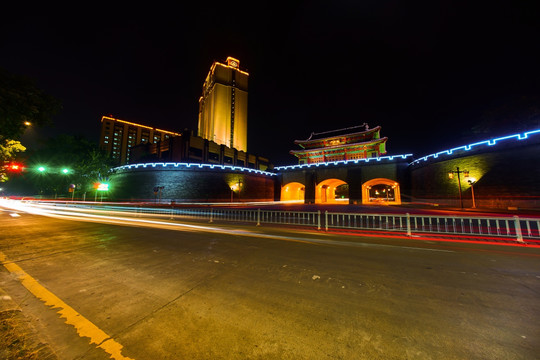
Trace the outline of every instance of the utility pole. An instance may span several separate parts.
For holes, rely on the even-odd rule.
[[[457,175],[459,192],[460,206],[462,210],[463,208],[462,190],[461,187],[460,174],[463,173],[469,174],[468,173],[468,171],[460,171],[459,167],[457,167],[456,170],[453,170],[448,173],[449,178],[452,179],[455,173]]]

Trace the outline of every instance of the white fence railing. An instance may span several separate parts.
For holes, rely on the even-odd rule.
[[[437,234],[454,235],[489,238],[511,239],[518,242],[540,244],[540,218],[500,217],[446,216],[419,214],[388,214],[321,212],[317,211],[308,212],[258,209],[238,209],[222,207],[206,207],[194,208],[139,206],[121,206],[117,205],[70,203],[62,202],[61,206],[96,211],[130,213],[134,216],[160,216],[172,219],[182,219],[201,220],[210,222],[221,221],[256,223],[256,225],[267,224],[295,225],[315,228],[319,230],[340,229],[379,231],[387,231],[406,234],[410,236],[414,234]]]
[[[325,212],[324,226],[326,230],[330,228],[371,230],[404,232],[408,235],[415,233],[449,234],[490,237],[511,238],[521,242],[527,240],[540,241],[540,219],[536,218],[502,217],[443,216],[434,215],[402,214],[372,214],[350,213],[337,213]]]

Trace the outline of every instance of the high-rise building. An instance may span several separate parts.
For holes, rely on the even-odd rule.
[[[218,62],[213,63],[203,85],[202,95],[199,101],[198,136],[219,144],[242,151],[247,151],[247,114],[248,92],[248,80],[249,74],[239,69],[239,60],[228,57],[225,64]]]
[[[101,148],[109,153],[116,162],[116,165],[123,165],[130,162],[130,149],[135,146],[140,144],[161,142],[175,136],[179,136],[182,134],[159,129],[114,118],[110,116],[103,116],[101,120],[101,131],[99,143]]]

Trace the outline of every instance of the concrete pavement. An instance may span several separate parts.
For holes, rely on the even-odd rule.
[[[484,359],[533,358],[539,352],[538,333],[540,280],[539,251],[535,249],[457,244],[412,243],[406,239],[369,238],[275,229],[219,225],[221,232],[175,231],[169,228],[104,225],[23,215],[19,218],[0,218],[1,235],[0,251],[60,298],[124,346],[123,355],[138,359],[318,359],[322,358],[345,359]],[[0,283],[24,308],[40,333],[46,334],[49,343],[61,359],[104,359],[110,357],[82,338],[50,309],[30,294],[4,270],[0,275]],[[252,231],[251,235],[228,230]]]

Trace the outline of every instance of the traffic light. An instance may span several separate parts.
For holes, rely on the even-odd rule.
[[[7,170],[13,172],[22,172],[23,168],[24,170],[24,165],[20,163],[17,163],[13,162],[7,165]]]
[[[109,184],[107,183],[103,183],[97,182],[93,184],[93,188],[98,191],[108,191],[109,189]]]

